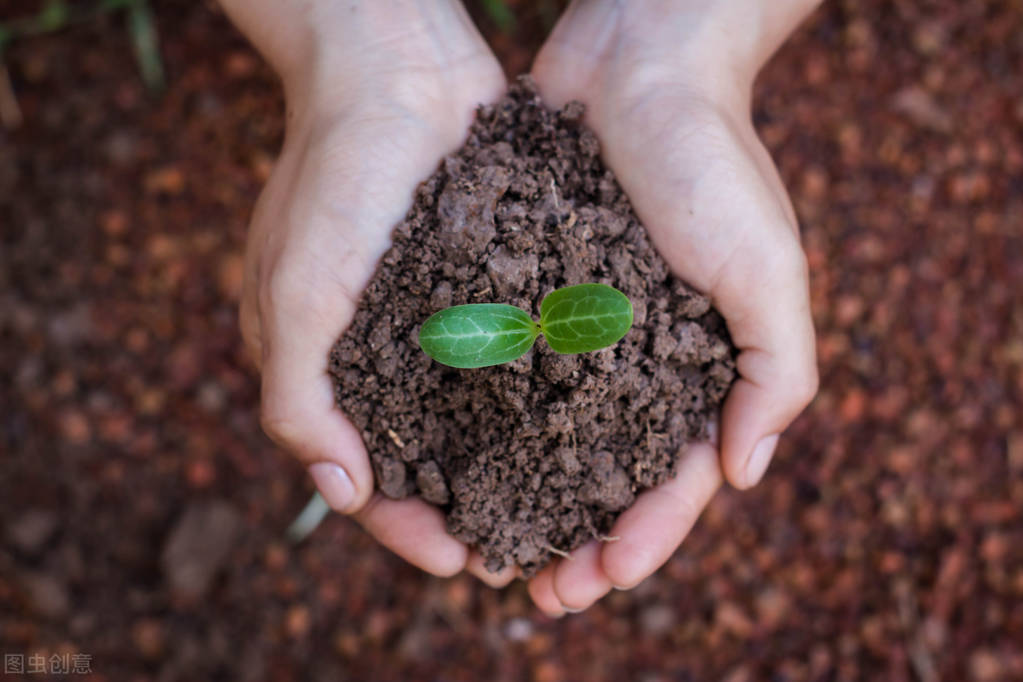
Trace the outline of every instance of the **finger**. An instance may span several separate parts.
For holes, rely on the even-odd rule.
[[[446,533],[444,516],[437,508],[418,499],[392,500],[377,493],[364,508],[352,516],[383,545],[413,565],[440,577],[451,577],[465,569],[468,554],[466,546]]]
[[[601,562],[602,543],[594,540],[573,551],[569,560],[558,562],[553,579],[553,589],[564,609],[569,612],[577,612],[586,609],[610,591],[612,587],[612,583],[604,571]]]
[[[722,411],[721,453],[724,472],[729,481],[739,489],[756,485],[766,471],[780,434],[805,407],[816,393],[818,382],[805,257],[795,240],[787,240],[769,250],[739,254],[726,267],[712,292],[716,304],[726,318],[733,340],[741,350],[737,360],[739,378],[730,390]]]
[[[317,271],[317,259],[308,257],[300,258],[301,266],[282,262],[276,275],[272,274],[260,294],[262,369],[261,419],[264,429],[270,437],[304,462],[322,496],[334,510],[350,513],[363,507],[373,493],[373,475],[367,453],[357,430],[335,406],[333,385],[326,371],[329,348],[354,315],[355,303],[352,293],[370,275],[370,260],[351,255],[341,259],[345,266],[334,272]]]
[[[617,589],[630,589],[640,583],[666,562],[688,534],[702,511],[720,485],[721,475],[716,452],[706,443],[689,446],[681,458],[677,477],[640,494],[632,506],[619,517],[611,531],[611,535],[620,539],[602,545],[601,562],[604,573]]]
[[[561,618],[565,612],[553,588],[553,578],[558,562],[552,562],[529,580],[527,589],[530,596],[538,608],[548,616],[552,618]]]
[[[508,585],[516,576],[516,571],[515,566],[511,565],[505,567],[496,572],[491,572],[486,568],[484,558],[476,551],[470,551],[465,570],[489,586],[495,588],[502,588]]]

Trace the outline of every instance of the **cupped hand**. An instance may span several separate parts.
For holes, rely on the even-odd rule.
[[[352,320],[359,296],[389,244],[390,231],[409,209],[416,186],[435,169],[439,160],[462,143],[478,105],[496,100],[506,87],[500,68],[457,2],[437,4],[431,11],[410,14],[399,2],[365,3],[334,19],[341,22],[323,49],[312,50],[316,64],[281,65],[289,109],[284,149],[256,206],[247,242],[244,285],[240,316],[244,339],[262,373],[261,419],[265,430],[276,442],[296,455],[306,466],[325,500],[337,511],[351,514],[383,544],[427,572],[452,576],[466,566],[468,549],[446,533],[441,512],[419,500],[391,501],[375,493],[372,468],[357,429],[336,409],[325,363],[332,344]]]
[[[719,443],[692,445],[681,456],[678,477],[639,496],[634,505],[620,516],[610,534],[621,539],[603,544],[591,543],[546,568],[530,582],[530,592],[540,608],[553,615],[588,607],[613,587],[632,588],[661,566],[680,544],[724,478],[740,489],[755,485],[764,474],[781,433],[814,396],[818,382],[806,267],[793,209],[773,163],[755,134],[750,115],[750,89],[757,66],[739,68],[728,47],[743,36],[730,36],[707,6],[689,17],[682,11],[643,14],[628,10],[647,3],[577,2],[567,11],[537,59],[532,72],[547,103],[555,107],[577,99],[587,104],[587,120],[602,142],[602,154],[630,198],[659,251],[677,276],[708,295],[726,320],[733,342],[741,350],[737,360],[738,378],[727,397],[720,417]]]

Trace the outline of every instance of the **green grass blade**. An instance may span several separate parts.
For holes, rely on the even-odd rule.
[[[164,70],[159,51],[157,32],[152,12],[146,0],[137,0],[130,5],[129,12],[129,31],[143,81],[148,89],[152,92],[161,92],[165,85]]]
[[[516,28],[516,19],[515,15],[508,5],[505,0],[482,0],[481,4],[485,12],[503,34],[511,34]]]
[[[633,310],[631,302],[623,293],[612,287],[601,284],[581,284],[556,290],[547,296],[541,303],[541,329],[550,347],[557,353],[568,354],[589,352],[609,346],[620,340],[631,328],[633,320]]]
[[[452,367],[465,369],[489,366],[511,361],[526,353],[532,346],[539,333],[539,327],[526,312],[514,306],[502,304],[471,304],[457,306],[437,312],[425,321],[419,333],[419,343],[424,352],[439,363]]]
[[[66,2],[62,0],[49,0],[37,16],[37,25],[40,32],[45,33],[53,32],[61,29],[65,27],[69,21],[70,17],[70,9]]]

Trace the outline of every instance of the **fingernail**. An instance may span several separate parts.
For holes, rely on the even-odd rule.
[[[308,470],[317,488],[329,506],[336,511],[343,512],[347,510],[355,500],[356,491],[353,483],[345,470],[341,467],[335,464],[327,462],[319,462],[310,466]]]
[[[579,609],[572,608],[562,605],[562,609],[566,612],[570,614],[576,614],[581,612],[585,609],[581,608],[577,608]]]
[[[754,448],[747,461],[744,473],[745,486],[750,487],[756,485],[762,478],[768,466],[779,439],[779,434],[772,434],[761,439]]]

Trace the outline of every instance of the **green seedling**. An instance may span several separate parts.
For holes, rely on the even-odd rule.
[[[623,293],[607,285],[591,283],[566,287],[552,292],[541,301],[539,322],[534,321],[528,313],[514,306],[495,303],[459,305],[439,311],[425,321],[419,333],[419,345],[426,354],[441,364],[462,369],[478,368],[510,362],[524,355],[542,333],[552,350],[561,354],[585,353],[610,346],[625,336],[633,322],[633,305]]]

